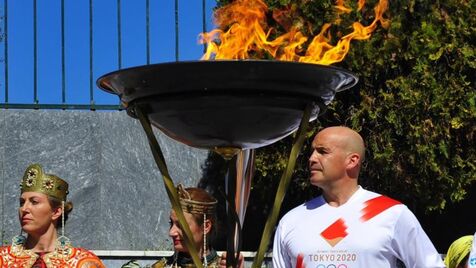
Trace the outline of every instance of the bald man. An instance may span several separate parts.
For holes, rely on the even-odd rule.
[[[416,218],[406,206],[391,198],[364,189],[357,183],[365,152],[364,141],[358,133],[348,127],[330,127],[322,130],[315,137],[312,144],[313,151],[309,159],[310,179],[311,184],[322,189],[322,195],[295,208],[289,212],[281,219],[275,234],[273,252],[273,268],[280,268],[381,268],[400,267],[401,262],[408,268],[422,268],[445,267],[443,261]]]

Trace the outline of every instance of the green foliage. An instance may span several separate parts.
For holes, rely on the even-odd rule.
[[[379,26],[370,39],[363,41],[352,41],[350,51],[344,61],[335,65],[351,70],[359,76],[360,81],[357,87],[337,94],[336,99],[309,134],[309,141],[317,128],[335,125],[346,125],[359,131],[367,142],[367,160],[361,175],[361,183],[367,188],[381,192],[428,211],[443,211],[447,202],[456,202],[464,199],[469,185],[476,180],[476,148],[475,144],[476,126],[476,0],[452,0],[442,1],[425,0],[421,1],[389,1],[389,9],[385,15],[392,22],[386,30]],[[274,192],[268,189],[275,187],[286,162],[292,142],[290,138],[257,151],[256,172],[253,190],[263,193],[256,202],[271,202]],[[302,28],[308,34],[317,33],[324,22],[332,22],[337,16],[332,7],[335,1],[304,1],[268,0],[269,9],[282,9],[293,5],[296,10],[294,19],[311,26]],[[310,153],[308,143],[304,149],[295,172],[295,178],[288,192],[288,202],[299,203],[315,194],[307,181],[307,158]],[[331,28],[337,36],[348,33],[352,22],[359,19],[365,26],[372,22],[374,1],[368,1],[362,12],[354,12],[347,16],[340,15],[341,23]],[[279,31],[284,30],[270,20],[269,25]]]
[[[473,103],[476,97],[475,82],[475,62],[476,24],[475,13],[476,1],[447,1],[441,3],[430,1],[421,1],[412,5],[403,6],[403,2],[390,7],[389,15],[392,22],[389,29],[379,29],[368,42],[354,42],[350,52],[342,66],[356,72],[362,80],[360,95],[363,101],[354,105],[358,106],[357,111],[343,116],[353,122],[349,126],[360,129],[368,145],[368,162],[362,176],[367,179],[366,183],[373,189],[398,197],[408,203],[413,202],[427,210],[443,210],[447,202],[461,201],[465,196],[466,189],[476,178],[476,152],[474,139],[476,132],[476,109]]]

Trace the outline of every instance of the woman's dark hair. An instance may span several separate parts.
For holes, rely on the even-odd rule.
[[[66,222],[68,218],[69,213],[72,211],[73,207],[73,203],[69,201],[66,201],[64,205],[64,220],[66,224]],[[48,196],[48,200],[52,208],[54,209],[58,208],[62,206],[62,201],[59,200],[55,198]],[[57,228],[62,227],[61,225],[62,221],[61,218],[56,222],[56,226]]]

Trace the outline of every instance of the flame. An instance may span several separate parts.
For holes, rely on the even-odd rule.
[[[388,0],[380,0],[374,9],[375,17],[370,25],[365,26],[359,22],[354,22],[352,26],[353,31],[339,39],[336,45],[332,44],[331,23],[324,23],[319,34],[311,38],[307,36],[301,31],[305,23],[301,21],[293,21],[296,6],[292,6],[287,10],[278,10],[273,12],[273,17],[287,32],[274,38],[275,30],[266,24],[268,7],[262,0],[237,0],[216,10],[215,15],[215,21],[219,28],[200,35],[200,42],[208,44],[202,60],[265,58],[270,56],[275,59],[285,61],[294,61],[327,65],[342,61],[350,48],[350,41],[355,40],[365,40],[370,38],[372,33],[377,27],[379,22],[385,29],[389,25],[389,21],[382,16],[388,8]],[[345,0],[336,0],[336,8],[338,15],[349,13],[353,10],[347,6]],[[361,11],[365,4],[365,0],[358,0],[357,11]],[[338,24],[341,19],[337,18],[334,24]]]
[[[345,0],[336,0],[336,4],[335,8],[337,9],[339,13],[348,13],[352,12],[352,9],[345,6]],[[365,4],[365,0],[359,0],[358,3],[357,11],[360,11],[363,7]]]

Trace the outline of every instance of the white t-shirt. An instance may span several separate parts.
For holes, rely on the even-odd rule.
[[[468,260],[468,268],[476,268],[476,233],[475,233],[473,238],[473,242],[472,247]]]
[[[324,198],[320,196],[293,209],[282,218],[275,233],[273,252],[273,268],[392,268],[397,267],[397,259],[401,260],[407,268],[428,268],[445,267],[443,261],[416,218],[406,206],[397,201],[379,194],[365,190],[360,187],[358,191],[344,204],[338,207],[333,207],[327,204]]]

